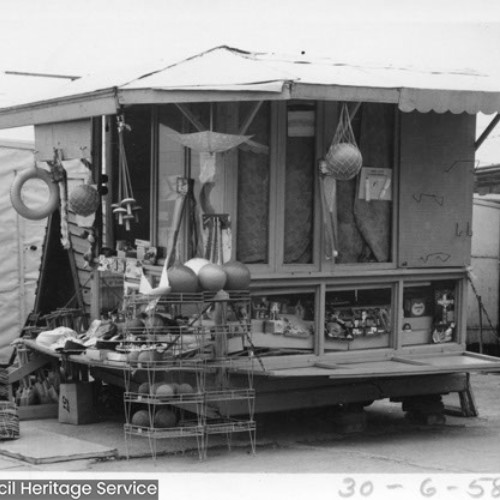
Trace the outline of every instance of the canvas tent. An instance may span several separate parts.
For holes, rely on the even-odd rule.
[[[1,323],[0,346],[0,363],[8,363],[12,352],[11,342],[19,336],[29,314],[32,310],[34,302],[46,225],[46,221],[30,221],[19,216],[12,207],[10,202],[9,191],[16,173],[31,167],[34,161],[34,144],[27,142],[0,140],[0,184],[2,192],[0,207],[0,242],[2,266],[2,273],[0,291],[0,313]],[[44,196],[43,192],[38,193],[32,188],[30,195],[31,199],[35,202]]]

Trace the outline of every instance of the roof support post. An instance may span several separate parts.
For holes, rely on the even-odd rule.
[[[475,142],[475,150],[477,151],[482,144],[484,142],[500,120],[500,113],[497,113],[496,115],[488,125],[480,136]]]

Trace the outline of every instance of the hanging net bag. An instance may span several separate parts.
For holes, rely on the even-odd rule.
[[[360,171],[362,164],[362,156],[357,146],[351,125],[347,105],[344,103],[341,110],[340,120],[331,144],[325,157],[326,167],[325,175],[330,175],[335,179],[341,181],[346,181],[355,177]]]

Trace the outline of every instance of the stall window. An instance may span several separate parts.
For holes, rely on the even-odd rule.
[[[186,149],[182,144],[172,138],[171,130],[183,132],[185,126],[183,116],[177,107],[171,105],[159,108],[158,121],[158,137],[158,205],[157,209],[158,213],[157,240],[159,245],[171,250],[176,226],[179,220],[182,199],[180,192],[182,185],[181,181],[186,175]]]
[[[378,288],[327,291],[325,301],[325,350],[333,350],[338,351],[387,347],[391,346],[392,320],[392,287],[387,286]]]
[[[394,146],[394,129],[395,111],[392,105],[373,103],[364,103],[355,114],[353,106],[348,107],[353,115],[351,123],[355,138],[362,155],[362,167],[357,176],[349,180],[340,180],[325,186],[328,203],[336,208],[332,213],[332,223],[335,236],[337,256],[335,262],[341,264],[391,262],[393,168]]]
[[[456,281],[433,281],[431,282],[420,282],[405,285],[403,299],[402,345],[437,344],[452,342],[457,342],[457,320],[455,308],[457,289]]]
[[[315,162],[316,153],[315,149],[316,123],[315,103],[305,103],[290,103],[287,107],[287,126],[286,153],[284,207],[285,214],[284,235],[284,264],[307,264],[312,263],[313,257],[314,226]]]
[[[275,270],[283,266],[319,264],[316,244],[322,241],[324,258],[338,264],[371,263],[386,263],[392,261],[392,232],[393,213],[392,209],[395,111],[394,106],[375,103],[365,103],[358,107],[350,104],[349,111],[352,115],[351,126],[363,158],[362,168],[354,178],[346,181],[329,178],[317,186],[317,160],[327,151],[339,120],[339,105],[333,104],[322,107],[311,101],[292,101],[262,106],[248,131],[253,141],[270,148],[240,147],[238,155],[238,200],[237,257],[248,264],[268,264]],[[253,104],[240,103],[239,114],[241,124]],[[332,234],[335,247],[333,253],[327,249],[327,233]],[[324,201],[322,227],[320,221],[319,198]],[[325,230],[320,238],[317,233],[320,226]],[[320,120],[321,113],[327,117]]]

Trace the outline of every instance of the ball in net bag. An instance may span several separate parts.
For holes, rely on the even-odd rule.
[[[362,166],[362,156],[357,146],[353,144],[345,142],[340,142],[342,143],[333,144],[329,149],[325,157],[327,173],[336,179],[346,181],[355,177],[359,172]]]
[[[100,197],[98,191],[93,187],[87,184],[82,184],[77,187],[70,193],[68,201],[70,209],[78,215],[85,216],[89,216],[97,210],[100,202]]]

